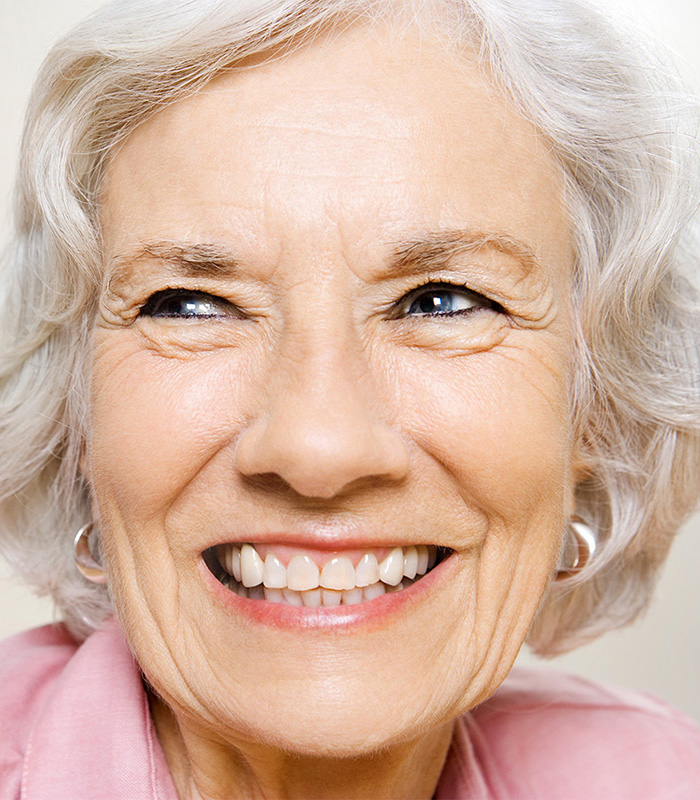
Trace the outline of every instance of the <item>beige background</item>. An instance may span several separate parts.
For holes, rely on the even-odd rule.
[[[646,617],[628,630],[611,634],[600,641],[550,663],[546,666],[565,669],[611,683],[651,691],[665,698],[700,721],[700,695],[697,672],[700,667],[700,579],[700,516],[696,516],[682,531],[672,553],[653,605]],[[23,110],[32,78],[43,56],[53,41],[76,21],[101,4],[98,0],[0,0],[0,101],[4,109],[0,137],[0,231],[6,231],[8,199],[12,179]],[[700,2],[694,0],[608,0],[607,6],[617,6],[622,14],[639,18],[674,48],[683,60],[683,70],[696,85],[700,83]],[[0,637],[52,620],[52,609],[49,600],[36,598],[14,582],[0,562]],[[527,664],[536,660],[526,652],[520,659]]]

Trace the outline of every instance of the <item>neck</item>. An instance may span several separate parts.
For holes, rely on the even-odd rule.
[[[293,754],[270,746],[244,741],[228,742],[194,730],[178,721],[175,714],[159,699],[151,697],[151,708],[156,729],[168,763],[180,800],[276,800],[280,798],[302,798],[308,800],[374,800],[411,797],[419,800],[431,798],[435,791],[450,745],[453,723],[449,722],[413,740],[356,758],[328,758]]]

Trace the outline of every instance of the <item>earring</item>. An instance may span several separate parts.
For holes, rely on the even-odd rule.
[[[91,522],[80,528],[75,537],[74,542],[74,554],[76,567],[85,578],[91,582],[98,584],[105,584],[107,579],[104,571],[100,564],[97,562],[92,554],[89,543],[89,539],[95,525]]]
[[[597,543],[592,528],[580,518],[576,516],[571,516],[566,530],[572,535],[576,545],[576,553],[573,563],[568,567],[564,569],[560,569],[557,574],[555,580],[561,581],[572,578],[581,573],[584,568],[588,565],[596,550]]]

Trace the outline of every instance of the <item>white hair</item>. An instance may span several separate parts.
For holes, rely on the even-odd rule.
[[[400,12],[442,36],[451,48],[474,48],[486,70],[545,137],[564,174],[577,248],[575,287],[577,371],[571,398],[575,434],[588,470],[577,489],[577,513],[592,526],[599,544],[594,559],[576,579],[550,587],[530,634],[530,643],[543,654],[559,652],[633,619],[645,605],[675,531],[697,502],[700,455],[700,310],[697,291],[699,252],[694,219],[700,186],[694,108],[681,92],[675,73],[646,45],[580,0],[198,0],[122,0],[106,6],[68,34],[51,51],[37,79],[30,104],[17,187],[15,231],[7,251],[0,290],[0,553],[37,592],[50,594],[76,637],[85,637],[112,609],[106,589],[86,582],[74,567],[72,534],[90,518],[90,495],[78,465],[86,435],[90,331],[101,281],[99,191],[106,161],[115,146],[151,113],[190,94],[245,57],[275,48],[297,46],[322,31],[359,21],[373,25]]]

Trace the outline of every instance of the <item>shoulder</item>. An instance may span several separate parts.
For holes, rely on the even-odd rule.
[[[5,731],[24,722],[33,709],[41,705],[44,694],[53,684],[80,646],[61,623],[26,631],[0,642],[0,723]]]
[[[0,642],[0,731],[0,798],[19,796],[19,785],[23,759],[32,725],[40,712],[55,682],[77,650],[78,645],[63,625],[49,625],[22,633]],[[13,794],[15,782],[17,791]]]
[[[176,794],[153,725],[141,674],[116,619],[109,618],[81,644],[74,641],[62,625],[29,632],[0,645],[0,800],[45,800],[50,797],[91,798],[175,798]],[[114,759],[119,754],[117,770]]]
[[[603,686],[582,678],[549,670],[516,669],[497,693],[470,715],[477,731],[484,762],[512,785],[507,790],[511,798],[617,798],[621,800],[645,800],[700,797],[700,730],[689,718],[657,698],[641,693]]]

